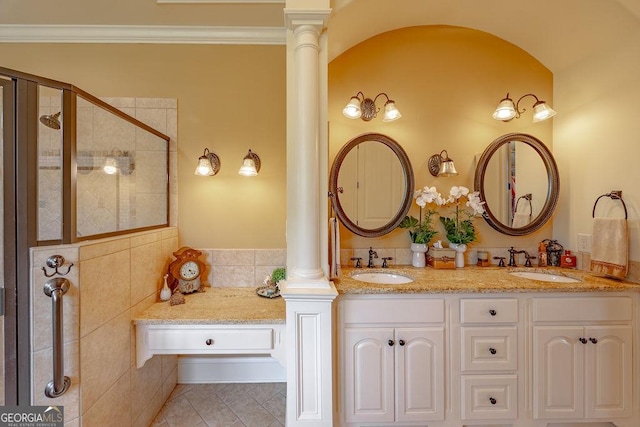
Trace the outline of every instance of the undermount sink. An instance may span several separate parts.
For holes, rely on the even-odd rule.
[[[561,275],[550,273],[535,272],[523,271],[518,271],[516,272],[510,272],[509,274],[519,277],[534,280],[547,282],[564,283],[577,283],[581,280]]]
[[[377,284],[404,284],[413,282],[412,278],[402,275],[393,273],[373,272],[361,272],[352,274],[352,278],[359,281]]]

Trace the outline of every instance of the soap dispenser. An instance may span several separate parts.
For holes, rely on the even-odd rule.
[[[168,278],[168,274],[164,274],[164,285],[160,293],[160,299],[163,301],[167,301],[170,299],[171,295],[171,291],[169,287],[168,286],[167,280]]]

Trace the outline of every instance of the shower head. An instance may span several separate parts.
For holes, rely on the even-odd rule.
[[[62,112],[59,112],[52,115],[42,115],[39,119],[41,123],[48,127],[52,129],[59,130],[61,126],[60,123],[59,119],[58,119],[61,113]]]

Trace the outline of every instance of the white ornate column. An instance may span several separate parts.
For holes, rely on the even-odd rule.
[[[298,426],[329,427],[333,425],[333,370],[332,349],[333,341],[332,304],[337,295],[336,289],[327,277],[327,226],[328,220],[327,189],[328,165],[326,36],[322,33],[330,13],[329,0],[287,0],[285,11],[287,26],[287,267],[287,281],[281,284],[281,293],[286,301],[287,383],[287,427]]]

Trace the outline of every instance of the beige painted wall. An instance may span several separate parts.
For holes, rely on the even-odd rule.
[[[146,45],[0,44],[1,66],[71,83],[99,97],[158,97],[178,99],[178,175],[179,191],[178,226],[181,244],[202,248],[285,248],[286,161],[285,156],[285,50],[284,46]],[[221,158],[221,171],[214,177],[196,177],[193,173],[198,158],[206,146]],[[252,179],[236,174],[249,148],[260,156],[262,163],[260,174]]]
[[[640,180],[640,169],[637,164],[640,157],[640,121],[638,117],[638,101],[640,94],[640,31],[633,34],[626,34],[617,47],[594,56],[576,66],[557,73],[555,82],[556,106],[561,113],[555,118],[554,135],[554,145],[558,160],[562,180],[570,185],[571,191],[562,192],[553,235],[562,241],[572,242],[571,246],[576,247],[578,233],[592,233],[592,209],[596,197],[614,190],[622,190],[629,216],[630,238],[630,261],[640,261],[640,191],[637,184]],[[597,215],[618,216],[624,215],[620,203],[602,199],[598,204]]]
[[[376,132],[386,134],[400,143],[408,154],[414,170],[416,188],[435,185],[441,193],[448,194],[451,185],[463,185],[473,189],[475,158],[496,138],[509,132],[524,132],[534,135],[552,148],[552,121],[531,124],[532,97],[522,103],[529,110],[520,119],[507,123],[496,121],[490,116],[500,100],[508,91],[514,99],[531,92],[553,105],[552,91],[553,75],[534,58],[519,48],[487,33],[458,27],[439,26],[407,27],[378,35],[352,48],[330,63],[329,74],[330,162],[347,141],[361,133]],[[372,98],[380,92],[386,92],[404,115],[399,121],[384,123],[379,117],[369,122],[344,118],[341,108],[359,91]],[[529,236],[517,237],[501,235],[488,226],[482,218],[476,221],[480,237],[476,247],[536,247],[538,241],[552,236],[550,225]],[[356,236],[342,227],[341,234],[343,248],[386,247],[407,247],[410,243],[407,230],[398,229],[384,238],[368,239]],[[460,176],[448,178],[435,178],[428,173],[427,159],[444,148],[453,159]],[[414,203],[411,214],[418,217],[418,208]],[[378,106],[383,107],[385,97],[378,99]],[[438,238],[446,240],[442,231]]]

